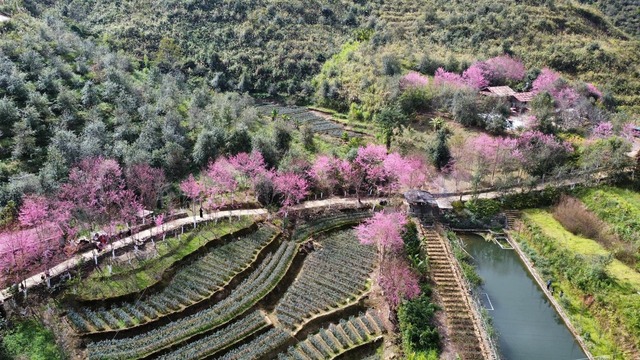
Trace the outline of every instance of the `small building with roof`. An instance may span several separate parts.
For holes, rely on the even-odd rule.
[[[522,112],[529,109],[529,104],[532,102],[536,95],[536,93],[532,92],[523,92],[521,93],[516,93],[513,95],[511,97],[512,106],[520,112]]]
[[[410,190],[404,193],[405,202],[408,204],[408,214],[423,219],[433,219],[439,212],[437,199],[429,192],[421,190]]]
[[[487,87],[485,90],[481,91],[481,94],[489,96],[497,97],[501,97],[508,98],[516,93],[513,89],[508,86],[497,86],[493,87]]]

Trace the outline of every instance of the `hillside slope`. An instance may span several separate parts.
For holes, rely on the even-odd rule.
[[[637,112],[640,103],[640,65],[637,60],[640,56],[640,43],[615,27],[605,16],[594,8],[572,2],[557,1],[552,5],[531,5],[532,2],[480,0],[472,3],[465,1],[427,0],[419,2],[396,0],[387,2],[378,9],[372,38],[346,50],[351,53],[327,64],[316,81],[321,91],[323,82],[327,84],[320,98],[328,94],[344,109],[353,101],[367,104],[384,102],[385,95],[395,90],[386,86],[384,75],[395,75],[400,72],[388,67],[390,61],[399,63],[403,69],[413,69],[432,76],[438,66],[459,73],[472,62],[507,53],[522,59],[528,68],[550,67],[561,72],[569,78],[590,82],[615,94],[622,108]]]
[[[631,35],[640,36],[640,1],[636,0],[580,0],[581,3],[590,4],[594,4],[606,14],[610,17],[614,25],[625,31]]]
[[[128,49],[139,57],[159,62],[167,68],[175,67],[199,75],[204,75],[213,86],[223,90],[234,89],[249,91],[291,94],[305,90],[303,81],[318,71],[325,59],[333,55],[359,24],[362,17],[370,12],[370,5],[358,5],[363,2],[313,0],[309,1],[260,0],[256,1],[238,0],[194,1],[172,0],[130,1],[115,2],[104,0],[83,1],[71,0],[55,1],[58,10],[84,32],[92,35],[118,48]],[[36,7],[42,10],[46,7],[41,4]]]
[[[637,1],[602,2],[589,5],[563,0],[549,1],[481,0],[477,1],[405,0],[345,1],[220,0],[205,2],[176,0],[124,1],[116,3],[104,0],[81,1],[73,0],[50,0],[82,33],[91,35],[116,47],[130,50],[140,58],[156,61],[165,67],[179,67],[188,72],[203,76],[214,88],[308,96],[312,90],[308,81],[328,58],[337,53],[342,45],[362,29],[375,29],[371,45],[363,48],[363,57],[356,56],[358,65],[380,62],[382,53],[389,52],[399,57],[404,67],[416,67],[421,55],[427,54],[434,59],[446,59],[451,55],[458,60],[484,58],[507,52],[523,59],[528,66],[549,67],[609,89],[627,106],[640,105],[640,71],[636,60],[640,52],[638,42],[626,35],[633,32],[638,10]],[[347,87],[359,89],[368,85],[362,83],[346,85],[341,81]],[[50,8],[50,4],[38,2],[37,9]],[[602,5],[613,20],[595,8]],[[614,22],[622,26],[626,33],[614,26]]]

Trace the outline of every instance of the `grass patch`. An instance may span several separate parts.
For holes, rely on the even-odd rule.
[[[524,212],[525,216],[541,229],[545,235],[555,240],[562,246],[574,253],[585,255],[600,255],[607,256],[611,253],[594,240],[573,234],[565,229],[550,213],[540,210],[528,210]],[[621,284],[625,283],[635,290],[640,292],[640,274],[628,266],[617,260],[612,260],[605,270]]]
[[[640,278],[636,272],[608,255],[607,251],[593,240],[574,235],[563,228],[548,212],[539,210],[526,210],[523,216],[523,221],[526,226],[519,232],[512,234],[544,278],[554,279],[554,294],[565,309],[574,325],[583,338],[594,355],[609,355],[614,359],[638,358],[636,346],[640,337],[640,297],[636,292],[640,283]],[[564,296],[559,296],[561,290]]]
[[[66,358],[55,342],[55,339],[52,332],[45,328],[43,324],[34,320],[24,320],[16,323],[14,327],[2,333],[2,349],[0,349],[0,355],[4,359],[9,359],[50,360],[61,360]]]
[[[640,194],[630,190],[611,187],[601,187],[599,188],[586,189],[578,194],[582,202],[601,219],[611,225],[613,232],[624,240],[636,245],[640,245]]]
[[[241,217],[243,218],[202,225],[193,232],[183,234],[180,239],[172,237],[160,242],[156,242],[158,255],[148,260],[137,260],[130,265],[126,263],[113,268],[114,272],[109,276],[106,271],[106,264],[102,265],[102,271],[93,271],[86,279],[72,287],[69,291],[75,297],[81,300],[99,300],[123,296],[141,291],[159,282],[163,274],[178,261],[193,253],[210,242],[223,236],[250,226],[255,221],[250,217]]]

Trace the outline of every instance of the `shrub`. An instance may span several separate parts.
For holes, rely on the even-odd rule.
[[[3,334],[2,343],[10,358],[21,359],[48,359],[46,360],[64,359],[63,355],[56,345],[54,336],[51,331],[47,330],[43,325],[30,319],[29,321],[19,322],[14,328]],[[0,349],[0,356],[2,352]]]
[[[596,240],[608,248],[612,245],[614,241],[606,232],[607,225],[594,214],[587,210],[585,206],[578,199],[568,196],[562,196],[559,203],[553,208],[553,217],[562,224],[564,228],[576,235],[581,235],[588,238]]]
[[[469,201],[464,205],[476,218],[483,219],[488,219],[493,217],[499,213],[500,209],[500,204],[497,200],[491,199],[477,199]]]
[[[401,70],[401,67],[400,62],[396,56],[394,55],[386,55],[382,57],[382,71],[384,75],[391,76],[398,74]]]
[[[437,328],[434,323],[434,314],[437,308],[430,300],[429,297],[423,294],[412,300],[404,302],[398,309],[398,317],[404,352],[408,354],[415,352],[426,352],[439,349],[440,344],[440,340]]]

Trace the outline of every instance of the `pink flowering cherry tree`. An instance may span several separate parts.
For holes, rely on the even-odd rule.
[[[39,245],[40,251],[46,271],[49,265],[48,263],[53,255],[55,248],[53,244],[61,235],[56,227],[51,224],[49,220],[49,204],[47,199],[41,196],[35,195],[27,195],[23,197],[23,203],[20,209],[19,216],[19,221],[22,226],[35,232]]]
[[[216,196],[227,193],[230,195],[232,204],[233,206],[236,191],[239,185],[238,179],[239,171],[226,157],[220,157],[215,162],[210,163],[206,171],[206,175],[209,182],[207,189],[208,204],[213,208],[219,207],[216,203]]]
[[[407,220],[405,214],[398,212],[389,212],[379,211],[360,225],[355,228],[357,236],[360,242],[365,245],[371,245],[376,246],[379,257],[379,263],[381,267],[385,260],[386,253],[392,250],[397,250],[402,248],[403,244],[402,234]]]
[[[434,81],[436,85],[442,86],[461,87],[466,87],[467,83],[464,78],[460,75],[452,72],[448,72],[442,68],[438,68],[435,73],[434,77]]]
[[[159,214],[155,217],[154,222],[154,224],[156,228],[159,228],[159,234],[162,234],[164,240],[165,233],[164,231],[165,215],[163,214]]]
[[[384,168],[384,161],[387,156],[387,151],[385,147],[381,145],[376,145],[371,144],[359,148],[356,156],[351,165],[352,176],[351,179],[353,182],[352,184],[356,191],[356,195],[360,198],[362,189],[367,190],[370,195],[378,188],[379,184],[385,181],[387,174]]]
[[[8,230],[0,233],[0,282],[3,286],[15,283],[20,283],[29,272],[33,271],[32,267],[35,262],[41,255],[41,249],[40,242],[34,231],[30,230]]]
[[[254,151],[250,153],[240,153],[228,159],[230,163],[238,172],[236,179],[238,182],[238,187],[242,189],[249,189],[255,193],[255,189],[257,184],[268,175],[268,173],[264,159],[262,155],[259,151]]]
[[[194,228],[196,228],[196,205],[202,194],[202,187],[200,183],[194,178],[193,174],[190,174],[188,178],[180,183],[180,188],[183,193],[190,199],[192,203],[193,221]]]
[[[282,210],[286,216],[290,207],[298,203],[306,197],[308,193],[308,183],[306,179],[300,175],[290,172],[278,174],[273,178],[275,191],[281,195],[282,199]]]
[[[478,167],[491,171],[491,182],[494,183],[495,174],[498,169],[502,169],[506,170],[513,169],[517,161],[517,155],[514,151],[517,145],[517,140],[509,137],[491,136],[483,134],[471,139],[468,148],[473,150],[477,154]]]
[[[474,89],[479,90],[486,88],[489,84],[489,82],[486,78],[484,74],[483,63],[475,63],[462,73],[462,77],[466,84]]]
[[[420,290],[419,277],[408,265],[405,259],[395,258],[383,265],[379,280],[380,287],[382,288],[384,295],[392,311],[396,310],[403,300],[410,300],[420,295]]]
[[[552,92],[555,88],[557,83],[561,78],[559,74],[548,68],[543,68],[542,70],[536,79],[532,84],[532,92],[537,93],[535,94],[545,91]]]
[[[486,60],[483,65],[484,75],[493,83],[502,83],[506,81],[520,81],[525,78],[526,70],[524,64],[519,60],[515,59],[508,55],[502,55]]]
[[[610,122],[601,122],[593,129],[592,136],[593,138],[600,139],[608,138],[614,134],[613,124]]]
[[[325,191],[328,196],[332,196],[333,189],[338,185],[338,178],[336,172],[338,171],[337,167],[339,167],[339,160],[321,154],[312,165],[308,172],[308,174],[315,184],[320,193],[320,197],[323,198]]]
[[[429,83],[429,79],[425,76],[415,71],[411,71],[405,75],[401,78],[399,82],[399,86],[401,90],[405,90],[413,88],[421,88],[426,87]]]
[[[126,178],[127,187],[132,190],[137,194],[140,202],[146,209],[154,209],[158,201],[167,185],[165,175],[163,170],[158,168],[154,168],[145,163],[134,165],[127,169],[125,176]]]

